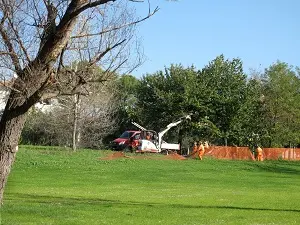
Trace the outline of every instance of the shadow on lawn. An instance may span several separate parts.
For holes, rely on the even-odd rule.
[[[204,205],[195,205],[175,204],[153,203],[144,202],[126,201],[128,202],[117,200],[112,200],[96,198],[82,198],[84,197],[76,198],[72,198],[53,196],[38,195],[28,194],[15,194],[14,197],[8,200],[15,200],[20,201],[24,200],[25,202],[42,203],[61,204],[65,205],[84,204],[97,204],[97,205],[101,204],[108,207],[111,207],[115,205],[132,206],[156,207],[171,207],[176,208],[199,209],[223,209],[242,210],[265,211],[291,212],[295,212],[300,213],[300,209],[284,209],[262,208],[249,207],[229,206],[222,206],[214,205],[216,206]]]
[[[265,161],[267,162],[259,162],[251,165],[252,168],[253,166],[253,169],[269,172],[276,173],[294,175],[299,175],[300,173],[300,168],[297,164],[298,167],[297,167],[289,162],[279,161],[275,163],[274,162],[272,163]]]

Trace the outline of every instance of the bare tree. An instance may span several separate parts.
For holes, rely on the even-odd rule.
[[[0,201],[2,202],[4,188],[18,149],[18,141],[26,119],[26,113],[34,104],[43,99],[55,97],[59,95],[73,95],[77,93],[81,95],[89,94],[88,84],[92,82],[102,82],[109,79],[110,75],[120,69],[131,69],[140,63],[138,62],[130,67],[130,58],[136,55],[131,52],[134,37],[134,29],[136,24],[152,16],[158,10],[151,11],[143,18],[135,18],[131,5],[137,0],[0,0],[0,67],[3,79],[16,73],[17,77],[10,89],[9,97],[0,122]],[[89,65],[81,70],[75,71],[66,66],[75,60],[87,61]],[[88,76],[88,71],[93,70],[96,63],[104,69],[102,76],[95,79]]]
[[[77,94],[70,96],[62,96],[58,98],[61,115],[60,117],[68,118],[69,124],[69,131],[72,131],[72,147],[73,151],[76,151],[78,145],[85,147],[100,147],[102,144],[102,139],[106,136],[114,131],[116,124],[115,116],[118,108],[115,79],[112,79],[104,84],[96,82],[90,85],[89,90],[90,90],[89,95],[81,95]],[[60,123],[64,119],[59,119]]]
[[[77,137],[78,142],[83,146],[90,147],[96,147],[98,148],[103,145],[102,139],[115,131],[117,123],[115,116],[118,109],[116,92],[114,82],[111,82],[106,85],[102,85],[101,87],[94,86],[94,90],[90,96],[82,96],[81,101],[78,120],[79,118]]]

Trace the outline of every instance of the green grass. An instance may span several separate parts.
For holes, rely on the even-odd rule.
[[[81,150],[75,153],[67,149],[27,146],[21,146],[20,150],[8,181],[4,196],[4,204],[1,209],[1,224],[17,225],[22,224],[122,224],[227,224],[283,224],[300,224],[300,162],[274,161],[266,161],[262,162],[244,161],[215,160],[206,158],[202,161],[198,160],[183,160],[179,161],[167,160],[133,159],[125,158],[109,161],[97,159],[111,153],[110,151]]]

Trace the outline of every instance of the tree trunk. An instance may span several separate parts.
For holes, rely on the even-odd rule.
[[[12,51],[9,55],[13,55],[13,61],[18,77],[15,81],[2,117],[0,123],[0,177],[1,181],[0,186],[0,202],[2,202],[4,190],[10,170],[15,158],[16,153],[18,150],[18,143],[26,118],[26,114],[30,107],[40,100],[49,83],[53,71],[53,67],[66,44],[70,39],[71,33],[73,32],[78,16],[88,9],[91,9],[97,6],[103,5],[109,2],[114,2],[114,0],[93,1],[93,2],[86,0],[73,0],[68,3],[68,6],[58,25],[53,27],[56,28],[48,33],[35,59],[25,64],[25,68],[21,69],[18,60],[14,60],[16,52]],[[6,44],[8,48],[13,48],[8,40]],[[51,22],[55,25],[55,16]],[[2,37],[6,34],[2,32]],[[5,19],[2,22],[4,23]]]
[[[11,91],[4,111],[0,123],[0,177],[1,181],[0,186],[0,203],[2,203],[4,190],[7,180],[9,174],[17,152],[18,150],[18,144],[24,124],[26,120],[27,113],[31,106],[35,104],[39,100],[40,96],[40,92],[35,91],[37,90],[35,85],[43,82],[37,79],[33,83],[29,80],[23,79],[19,77],[15,81],[13,85],[13,89]],[[24,94],[27,93],[28,95]]]
[[[78,116],[80,104],[80,96],[79,94],[75,94],[74,97],[74,113],[73,117],[74,115],[73,128],[73,136],[72,134],[73,138],[72,147],[73,151],[75,151],[77,150],[78,132]]]
[[[178,142],[180,146],[180,147],[179,151],[181,155],[183,154],[182,150],[183,148],[182,143],[183,145],[183,132],[184,134],[183,129],[180,129],[179,132],[178,138]]]
[[[2,117],[0,123],[0,177],[1,181],[0,188],[0,202],[2,203],[4,190],[10,170],[15,158],[16,153],[18,149],[18,143],[26,118],[26,114],[30,107],[36,103],[41,99],[43,92],[47,87],[50,76],[52,72],[51,70],[59,55],[69,39],[76,22],[77,16],[76,12],[86,1],[72,1],[68,8],[66,13],[57,27],[55,33],[50,35],[35,59],[28,64],[23,70],[17,73],[18,77],[15,81]]]
[[[9,174],[12,166],[15,159],[16,153],[18,150],[18,143],[21,133],[23,127],[25,122],[26,117],[26,113],[17,115],[17,116],[12,114],[11,111],[4,111],[4,113],[1,120],[0,127],[0,180],[1,178],[0,187],[0,202],[2,205],[4,190],[7,180]]]

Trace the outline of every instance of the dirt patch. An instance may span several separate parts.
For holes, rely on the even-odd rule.
[[[127,156],[122,152],[117,152],[113,153],[109,155],[108,156],[103,158],[99,158],[99,159],[104,160],[112,160],[120,158],[133,158],[128,156]]]
[[[176,153],[171,153],[168,155],[164,155],[160,157],[155,156],[143,155],[130,156],[126,156],[124,152],[116,152],[102,158],[99,158],[99,160],[112,160],[120,158],[140,159],[145,159],[162,160],[183,160],[188,159],[183,156]]]
[[[183,156],[176,153],[170,153],[169,155],[165,155],[164,159],[165,157],[165,159],[178,160],[184,160],[188,159]]]

